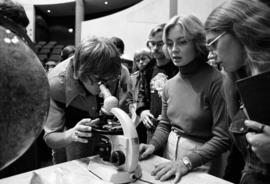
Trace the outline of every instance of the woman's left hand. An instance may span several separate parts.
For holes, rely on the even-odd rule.
[[[164,181],[169,179],[173,177],[173,176],[175,177],[173,181],[174,183],[178,183],[180,181],[181,177],[188,173],[188,169],[183,163],[180,159],[179,161],[173,162],[172,161],[160,164],[155,166],[155,168],[152,172],[151,174],[153,177],[154,175],[156,180]]]
[[[258,157],[262,162],[266,163],[270,163],[270,126],[264,125],[255,121],[247,120],[245,122],[246,126],[253,130],[257,131],[259,133],[250,132],[246,134],[246,138],[248,142],[251,146],[252,150]]]

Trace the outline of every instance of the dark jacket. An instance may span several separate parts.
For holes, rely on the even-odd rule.
[[[159,67],[156,65],[156,61],[153,59],[142,72],[141,75],[142,84],[139,90],[138,101],[136,112],[139,117],[140,115],[143,110],[150,109],[150,111],[156,118],[161,112],[161,95],[159,98],[157,94],[156,93],[158,92],[151,92],[151,80],[159,73],[163,73],[167,76],[167,80],[173,77],[180,70],[171,62],[170,62],[165,65]]]

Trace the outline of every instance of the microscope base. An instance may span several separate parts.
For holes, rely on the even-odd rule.
[[[136,181],[139,177],[140,178],[142,174],[141,169],[139,165],[138,164],[134,172],[128,172],[120,169],[108,162],[105,162],[99,158],[95,157],[94,156],[92,160],[91,158],[88,166],[88,170],[95,175],[101,179],[105,181],[111,182],[116,184],[120,184],[132,182]]]

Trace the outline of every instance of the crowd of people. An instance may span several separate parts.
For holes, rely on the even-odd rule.
[[[72,50],[71,54],[63,51],[61,63],[49,68],[48,77],[51,97],[48,117],[44,125],[44,139],[47,145],[52,149],[53,163],[55,164],[96,154],[95,145],[97,141],[91,130],[91,126],[97,123],[102,103],[99,86],[100,81],[107,86],[113,95],[119,98],[119,107],[129,114],[138,131],[140,146],[140,159],[146,159],[154,154],[162,156],[170,161],[156,166],[152,172],[156,180],[164,181],[172,178],[176,184],[187,173],[197,170],[211,174],[234,183],[249,184],[270,184],[270,127],[268,122],[259,122],[249,118],[243,102],[236,86],[237,80],[258,75],[270,70],[270,7],[260,0],[228,0],[221,4],[210,13],[204,24],[194,15],[178,15],[171,18],[168,22],[159,24],[150,30],[144,48],[139,48],[134,53],[133,61],[122,58],[124,51],[124,43],[122,39],[117,37],[108,38],[98,37],[91,37],[84,40],[75,48],[66,48]]]

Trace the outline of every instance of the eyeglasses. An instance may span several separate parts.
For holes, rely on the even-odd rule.
[[[209,43],[205,45],[207,46],[205,47],[207,47],[209,51],[211,51],[215,49],[216,49],[217,43],[217,42],[222,36],[226,34],[226,32],[223,32],[219,35]]]
[[[164,42],[162,41],[156,41],[158,42],[154,41],[147,41],[147,44],[146,44],[148,48],[152,49],[153,48],[155,47],[160,48],[164,45]]]
[[[103,78],[100,77],[96,75],[93,75],[93,79],[94,78],[96,82],[104,84],[105,86],[108,85],[109,85],[119,80],[120,80],[121,75],[116,76],[118,77]]]

